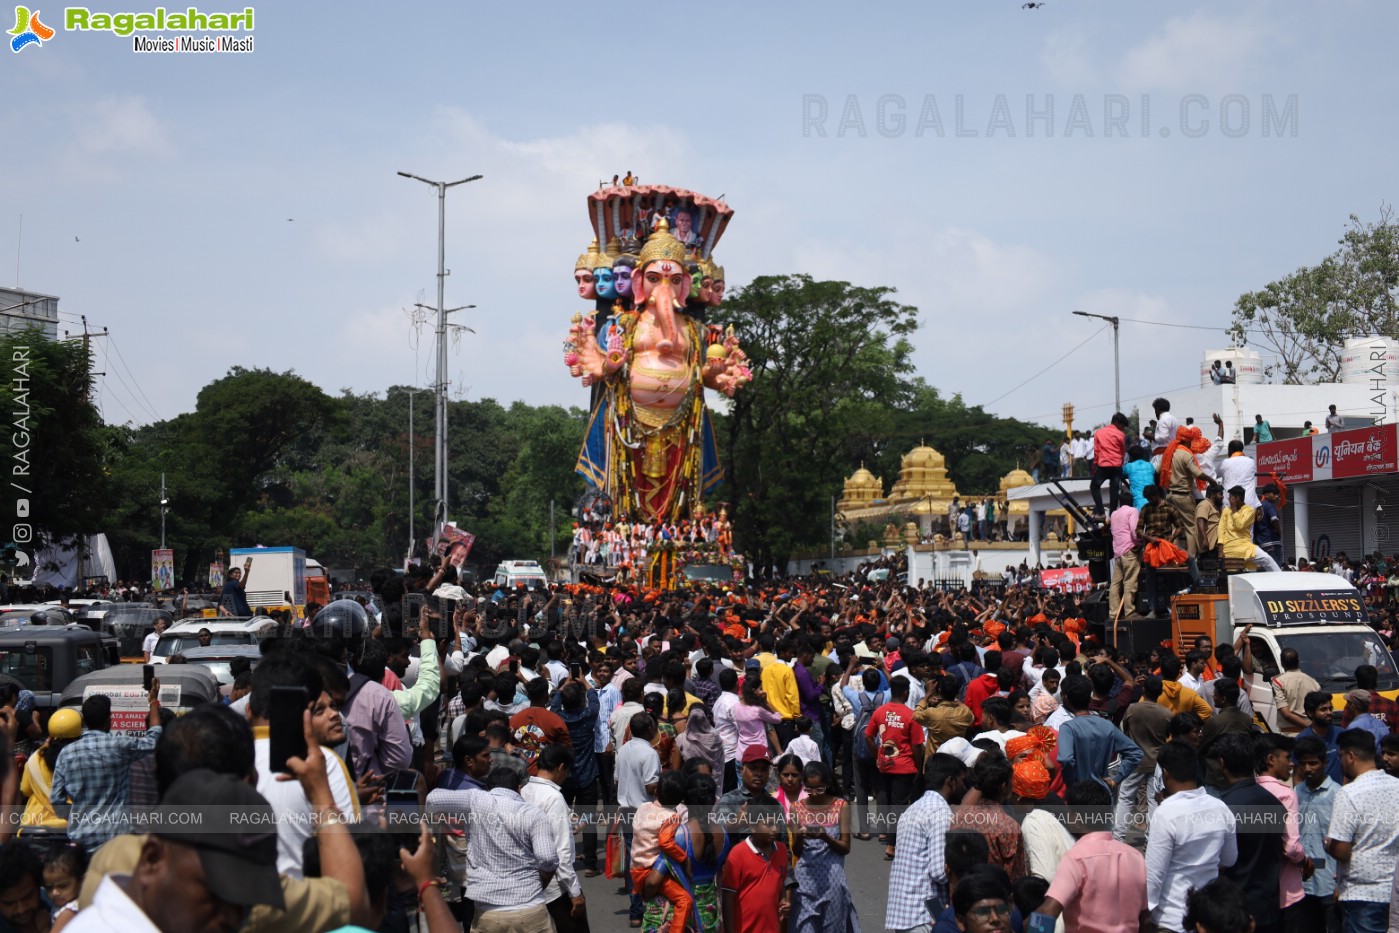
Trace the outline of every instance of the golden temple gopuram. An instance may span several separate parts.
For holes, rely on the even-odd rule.
[[[1000,480],[999,489],[993,494],[961,494],[948,475],[944,456],[934,448],[921,443],[902,457],[899,477],[885,496],[883,482],[862,464],[845,482],[837,506],[842,524],[848,527],[867,522],[886,522],[912,516],[924,533],[946,532],[947,509],[955,496],[964,507],[984,498],[994,499],[998,516],[1009,517],[1012,530],[1027,520],[1028,508],[1025,502],[1007,502],[1007,492],[1011,489],[1035,484],[1032,475],[1021,469],[1012,470]],[[1063,516],[1062,510],[1055,510],[1050,516]]]

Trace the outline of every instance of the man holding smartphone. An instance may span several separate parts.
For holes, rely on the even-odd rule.
[[[282,732],[290,723],[305,742],[300,723],[305,713],[321,700],[324,690],[321,675],[303,656],[280,649],[264,659],[254,671],[252,691],[249,696],[248,715],[253,728],[258,790],[278,814],[278,872],[294,878],[301,878],[304,842],[311,835],[314,809],[300,783],[288,780],[272,767],[272,746],[287,738]],[[338,757],[331,755],[322,757],[337,809],[350,821],[358,821],[359,809],[348,773]],[[274,695],[282,705],[289,694],[275,688],[294,688],[300,698],[298,708],[274,709]]]

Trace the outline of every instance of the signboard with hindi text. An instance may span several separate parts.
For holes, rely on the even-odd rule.
[[[1331,455],[1332,477],[1336,479],[1362,477],[1399,471],[1399,425],[1390,424],[1337,432],[1331,435]]]

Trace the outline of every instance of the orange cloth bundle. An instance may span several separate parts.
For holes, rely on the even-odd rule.
[[[1188,553],[1172,543],[1162,540],[1148,542],[1143,551],[1143,559],[1150,567],[1157,568],[1169,566],[1178,566],[1186,564],[1188,560]]]

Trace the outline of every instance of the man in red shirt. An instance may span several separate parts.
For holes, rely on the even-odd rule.
[[[776,820],[780,810],[778,802],[769,795],[753,801],[754,822],[747,838],[733,846],[724,864],[721,878],[723,933],[778,933],[791,906],[788,880],[788,852],[785,845],[776,841],[777,831]]]
[[[1002,666],[1002,653],[997,650],[991,650],[986,652],[983,660],[986,672],[972,681],[967,687],[965,695],[965,704],[973,713],[975,726],[982,726],[982,705],[986,699],[996,695],[999,689],[998,680],[998,673]]]
[[[1126,431],[1128,427],[1128,419],[1123,413],[1117,412],[1112,417],[1110,423],[1094,432],[1093,440],[1094,467],[1090,481],[1090,492],[1094,502],[1095,512],[1100,515],[1104,514],[1100,485],[1104,480],[1108,480],[1111,510],[1115,511],[1119,504],[1119,486],[1126,455]]]
[[[915,721],[913,711],[907,704],[910,684],[906,678],[890,678],[891,701],[874,710],[865,729],[865,740],[874,755],[878,772],[876,780],[876,793],[882,817],[888,817],[889,832],[880,835],[886,843],[885,860],[893,860],[896,834],[893,830],[893,809],[907,804],[914,788],[916,775],[921,767],[925,737],[924,728]]]
[[[1342,714],[1342,728],[1348,728],[1352,720],[1361,713],[1367,711],[1379,721],[1387,725],[1391,734],[1399,733],[1399,703],[1378,693],[1378,669],[1371,665],[1361,665],[1355,669],[1356,688],[1370,692],[1370,702],[1368,710],[1360,710],[1353,704],[1348,703]]]
[[[512,716],[509,722],[515,748],[527,763],[531,777],[537,774],[537,759],[540,751],[547,745],[562,744],[570,747],[570,733],[562,718],[548,708],[549,696],[548,678],[538,677],[526,684],[524,689],[531,705]]]

